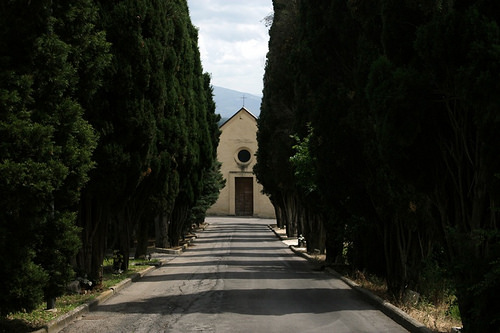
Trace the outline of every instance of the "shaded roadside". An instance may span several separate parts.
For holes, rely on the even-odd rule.
[[[103,303],[120,291],[142,278],[152,271],[167,264],[177,256],[183,253],[197,237],[194,235],[186,239],[183,245],[175,248],[153,248],[151,254],[151,259],[158,259],[158,264],[150,266],[139,272],[135,273],[130,277],[123,280],[117,284],[102,292],[95,298],[60,316],[50,321],[41,328],[32,332],[33,333],[54,333],[59,331],[78,318],[92,311],[94,308]],[[197,228],[196,232],[203,231],[209,225],[206,223]]]
[[[423,324],[419,322],[400,309],[389,302],[375,295],[355,282],[340,274],[330,267],[325,267],[325,271],[330,274],[343,281],[353,289],[359,292],[367,301],[376,306],[385,314],[402,326],[411,332],[432,333],[432,331]],[[324,261],[324,255],[312,255],[308,253],[305,247],[300,247],[299,244],[298,238],[294,237],[287,237],[285,229],[281,229],[274,225],[268,225],[269,229],[273,231],[278,238],[285,244],[296,254],[312,262]]]

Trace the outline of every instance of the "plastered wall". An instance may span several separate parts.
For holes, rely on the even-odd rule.
[[[236,202],[235,179],[238,177],[253,177],[253,212],[252,216],[267,218],[275,218],[274,208],[268,197],[262,193],[262,186],[257,183],[255,175],[253,173],[253,167],[256,162],[257,141],[256,137],[257,129],[257,122],[255,117],[247,110],[243,108],[221,126],[221,134],[218,149],[218,160],[222,163],[221,172],[226,180],[226,185],[221,191],[218,201],[207,211],[207,215],[235,215],[239,212]],[[243,149],[250,153],[249,161],[245,161],[247,155],[245,153],[239,154]]]

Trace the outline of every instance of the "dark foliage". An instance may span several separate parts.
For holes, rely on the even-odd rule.
[[[62,294],[66,283],[73,277],[73,271],[70,263],[79,246],[78,235],[75,219],[80,190],[88,180],[88,174],[94,165],[90,158],[96,144],[96,134],[83,116],[89,101],[101,84],[102,70],[107,64],[107,45],[103,33],[95,29],[96,9],[91,1],[41,1],[34,3],[27,1],[10,1],[0,4],[0,134],[2,138],[0,145],[0,204],[2,208],[0,215],[0,251],[3,282],[1,287],[2,299],[0,306],[0,313],[33,308],[39,304],[42,296],[48,301]]]
[[[326,232],[325,244],[329,261],[345,260],[357,269],[366,269],[384,276],[392,293],[401,297],[407,288],[418,289],[429,284],[428,277],[443,278],[443,272],[454,282],[450,288],[456,290],[465,331],[493,331],[500,318],[495,313],[493,296],[499,287],[498,278],[498,179],[494,176],[500,169],[498,95],[500,53],[498,16],[492,1],[350,1],[332,0],[318,3],[306,1],[288,2],[274,1],[275,11],[265,76],[264,95],[259,130],[259,163],[255,170],[266,191],[271,194],[280,219],[287,214],[279,213],[284,197],[300,198],[301,205],[285,204],[300,227],[310,225],[302,211],[318,211]],[[288,159],[292,154],[293,169],[289,168]],[[287,140],[292,133],[297,142]],[[311,131],[306,132],[306,123],[310,123]],[[290,16],[290,8],[296,8],[295,14]],[[295,153],[289,150],[296,142]]]

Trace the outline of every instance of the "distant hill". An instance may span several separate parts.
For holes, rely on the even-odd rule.
[[[216,113],[220,114],[222,119],[226,120],[240,110],[243,105],[243,101],[242,97],[244,97],[244,104],[245,108],[253,114],[258,117],[260,113],[260,109],[261,101],[262,97],[243,92],[233,90],[217,86],[213,86],[214,98],[216,105]]]

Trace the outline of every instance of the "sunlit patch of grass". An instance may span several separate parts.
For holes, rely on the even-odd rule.
[[[397,304],[398,306],[412,317],[422,323],[435,332],[443,333],[450,332],[452,327],[461,327],[462,325],[456,304],[443,301],[436,305],[424,300],[414,306],[406,304]]]
[[[152,260],[134,260],[129,261],[129,267],[127,272],[118,273],[112,272],[112,261],[110,262],[105,260],[104,271],[103,275],[102,288],[104,289],[108,289],[113,286],[124,280],[133,276],[134,274],[143,270],[148,266],[154,265],[160,262],[156,259]]]
[[[56,299],[56,311],[50,311],[46,310],[46,304],[44,303],[40,304],[36,309],[31,312],[22,312],[22,311],[10,314],[4,318],[0,318],[0,332],[30,332],[41,327],[47,323],[61,315],[71,311],[80,305],[86,303],[97,296],[94,294],[79,294],[75,295],[65,295]]]
[[[387,292],[387,284],[385,280],[373,274],[367,274],[358,270],[357,270],[348,277],[354,281],[362,287],[371,291],[378,296],[386,299],[390,298]]]

